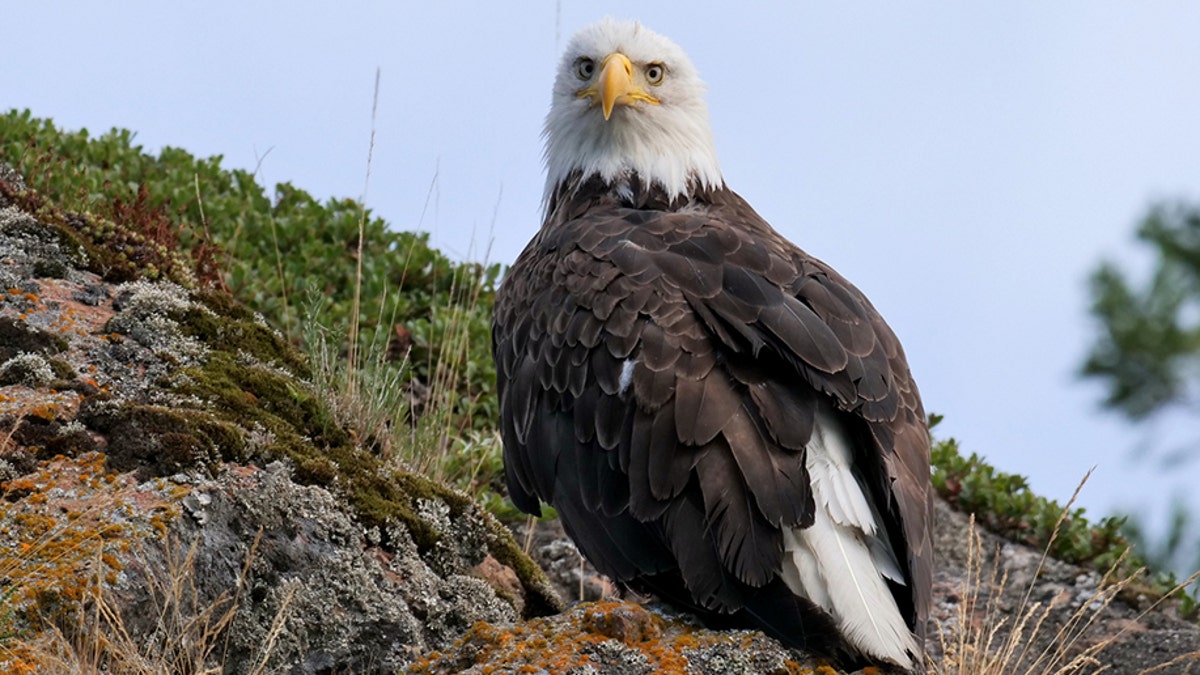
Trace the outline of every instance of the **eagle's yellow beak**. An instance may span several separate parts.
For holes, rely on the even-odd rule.
[[[628,57],[620,53],[613,53],[604,60],[601,73],[597,83],[601,93],[601,104],[605,120],[609,119],[615,104],[623,97],[627,97],[633,88],[632,79],[632,65]]]
[[[581,98],[599,99],[605,120],[609,119],[616,104],[633,105],[637,100],[658,105],[660,100],[650,95],[634,81],[634,68],[629,58],[620,52],[614,52],[606,57],[602,63],[600,75],[593,85],[578,93]]]

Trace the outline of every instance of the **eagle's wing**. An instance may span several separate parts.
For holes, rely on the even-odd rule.
[[[493,332],[508,485],[516,506],[537,513],[539,499],[554,504],[579,548],[601,571],[619,581],[640,581],[678,569],[696,604],[719,613],[739,610],[753,592],[777,578],[782,551],[781,528],[809,526],[814,519],[814,500],[803,453],[812,436],[819,406],[833,404],[854,439],[854,461],[911,583],[897,594],[901,609],[922,635],[931,581],[929,439],[919,398],[897,339],[862,293],[830,268],[787,242],[730,192],[725,202],[690,214],[601,207],[544,229],[511,269],[498,294]]]

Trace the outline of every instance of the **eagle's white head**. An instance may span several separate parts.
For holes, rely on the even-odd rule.
[[[688,57],[678,45],[634,21],[605,19],[581,29],[571,38],[559,66],[553,90],[552,103],[545,124],[547,179],[544,203],[548,203],[558,184],[578,169],[585,179],[596,174],[615,184],[635,172],[643,181],[660,184],[670,198],[688,193],[693,187],[716,188],[723,185],[704,99],[705,86]]]

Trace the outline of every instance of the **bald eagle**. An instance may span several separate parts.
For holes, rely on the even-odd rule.
[[[571,40],[558,69],[545,130],[547,178],[542,226],[504,277],[496,299],[493,329],[507,483],[513,502],[534,515],[543,501],[555,506],[567,532],[597,569],[623,585],[694,612],[711,625],[757,627],[785,643],[851,664],[884,663],[923,671],[923,643],[931,589],[932,525],[928,432],[921,402],[899,341],[864,295],[834,270],[785,239],[726,185],[719,169],[698,72],[679,46],[635,22],[605,20],[580,30]]]

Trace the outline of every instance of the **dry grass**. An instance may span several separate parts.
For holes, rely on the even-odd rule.
[[[347,360],[352,370],[358,365],[357,352],[361,310],[361,299],[366,219],[366,201],[369,188],[376,131],[376,124],[380,86],[381,70],[376,68],[371,119],[371,128],[363,193],[358,228],[357,247],[355,259],[356,266],[351,318],[348,340],[349,348]],[[356,382],[352,378],[349,382],[351,396]]]
[[[1131,625],[1127,622],[1117,631],[1092,641],[1088,634],[1116,598],[1144,575],[1144,568],[1123,574],[1119,573],[1128,555],[1128,550],[1106,572],[1094,592],[1060,624],[1055,616],[1058,603],[1031,602],[1033,591],[1044,571],[1049,552],[1082,488],[1090,476],[1090,470],[1078,486],[1064,509],[1042,554],[1030,584],[1016,608],[1009,608],[1003,598],[1010,578],[997,553],[990,562],[985,561],[981,537],[971,516],[968,537],[968,566],[955,616],[949,625],[938,625],[942,660],[931,665],[931,672],[941,675],[1061,675],[1104,672],[1110,670],[1101,657],[1103,652],[1121,639]],[[1158,672],[1166,667],[1200,658],[1200,654],[1189,654],[1142,671],[1146,673]],[[1163,601],[1195,580],[1195,575],[1137,615],[1138,622]]]
[[[377,331],[366,349],[356,354],[353,361],[343,354],[344,337],[324,328],[311,310],[304,326],[304,338],[312,374],[312,382],[317,396],[329,405],[338,423],[350,430],[361,443],[376,443],[382,456],[390,456],[398,439],[397,428],[403,429],[404,425],[395,423],[408,417],[412,402],[406,383],[409,366],[406,359],[396,363],[389,362],[386,339]]]
[[[459,427],[462,410],[457,383],[463,381],[464,370],[470,367],[471,315],[479,304],[482,287],[467,275],[457,275],[451,290],[451,297],[464,297],[465,303],[436,310],[442,315],[437,319],[446,327],[436,355],[432,355],[428,370],[432,374],[421,414],[413,419],[408,431],[408,441],[396,457],[417,471],[439,482],[458,483],[464,478],[469,482],[480,468],[478,463],[470,462],[460,468],[454,461],[458,457],[481,457],[480,449],[499,448],[498,434],[471,434],[469,429]]]
[[[361,444],[372,446],[381,456],[427,477],[462,488],[472,485],[487,463],[499,455],[499,440],[496,434],[482,433],[462,426],[464,402],[459,387],[470,365],[471,319],[479,305],[484,286],[471,274],[455,273],[449,295],[453,299],[446,307],[435,307],[431,322],[441,327],[436,353],[431,353],[424,369],[430,380],[411,386],[413,366],[408,353],[392,354],[390,341],[396,324],[395,316],[386,316],[387,296],[380,297],[376,327],[365,346],[360,338],[364,310],[362,298],[367,195],[370,187],[381,76],[377,69],[375,77],[371,124],[356,248],[350,324],[345,335],[325,329],[317,319],[321,298],[311,298],[303,331],[318,396],[330,404],[339,423],[353,431]],[[426,196],[425,209],[438,185],[436,171]],[[409,274],[407,267],[399,272],[402,280]],[[486,253],[480,269],[488,267]]]
[[[0,459],[17,449],[16,443],[12,440],[19,429],[29,411],[28,407],[17,411],[13,416],[12,426],[6,431],[0,433]]]
[[[376,329],[365,346],[351,354],[346,354],[347,336],[323,328],[311,310],[304,326],[304,337],[312,373],[312,382],[317,396],[328,403],[339,424],[352,431],[361,444],[371,447],[384,458],[431,479],[469,490],[490,464],[498,462],[500,443],[498,433],[464,428],[463,397],[457,386],[470,364],[471,308],[479,304],[479,287],[455,288],[452,292],[466,295],[467,305],[437,309],[444,338],[428,364],[429,382],[413,386],[412,365],[407,354],[397,361],[389,351],[388,337],[392,330]],[[379,326],[394,326],[391,320],[380,320]]]
[[[114,573],[111,554],[127,527],[111,519],[124,491],[119,481],[104,480],[102,460],[97,456],[83,456],[76,460],[56,461],[33,473],[0,484],[0,531],[3,535],[3,548],[0,552],[0,666],[14,673],[52,672],[35,666],[37,649],[30,637],[54,624],[54,620],[69,617],[92,587],[111,579]],[[27,403],[11,414],[8,428],[0,433],[0,460],[19,449],[13,438],[35,403]],[[54,504],[48,494],[60,490],[63,499]]]
[[[54,554],[45,560],[44,555],[66,534],[68,529],[81,521],[77,520],[70,525],[64,524],[57,528],[43,532],[32,545],[22,546],[0,561],[0,583],[5,588],[0,596],[0,666],[15,674],[36,673],[64,673],[76,671],[52,668],[52,664],[43,662],[44,653],[41,636],[28,637],[30,629],[26,624],[26,608],[20,598],[39,582],[39,577],[48,576],[49,569],[63,557],[81,551],[88,542],[78,540],[73,547]],[[94,525],[100,525],[99,510],[93,510],[91,514],[85,514],[82,518],[91,520]],[[96,582],[96,564],[88,584]]]

